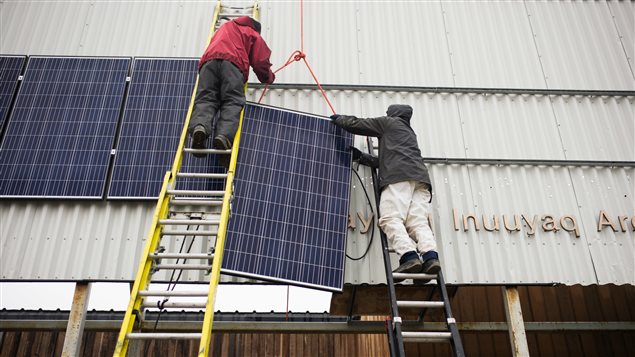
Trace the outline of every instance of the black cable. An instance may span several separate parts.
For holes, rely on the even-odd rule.
[[[373,222],[372,227],[371,236],[367,247],[365,251],[360,257],[356,258],[354,258],[346,254],[346,257],[351,260],[356,261],[363,259],[368,253],[372,244],[374,236],[375,230],[375,222]],[[373,220],[375,219],[374,216],[375,216],[372,204],[368,193],[365,187],[359,174],[355,169],[351,167],[351,170],[354,172],[358,179],[367,199],[368,204],[370,207],[371,212],[373,215]]]

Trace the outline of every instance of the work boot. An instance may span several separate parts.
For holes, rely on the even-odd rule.
[[[194,129],[192,133],[192,149],[206,149],[206,145],[207,135],[205,128],[201,125],[197,125]],[[193,156],[199,158],[205,157],[207,155],[203,153],[194,153]]]
[[[437,275],[441,269],[440,263],[438,259],[438,254],[434,251],[430,251],[420,255],[423,262],[422,268],[421,272],[425,274]],[[428,283],[431,279],[418,279],[413,282],[416,284],[424,284]]]
[[[220,134],[215,137],[213,141],[213,145],[214,149],[223,150],[227,150],[231,149],[231,143],[229,139],[225,136]]]
[[[231,143],[227,137],[221,134],[219,134],[214,138],[213,143],[213,148],[220,150],[227,150],[231,149]],[[218,162],[221,165],[226,169],[229,169],[230,160],[231,156],[228,154],[217,154]]]
[[[400,259],[400,266],[395,269],[392,273],[417,273],[421,272],[422,264],[420,260],[418,255],[413,251],[404,254]],[[398,278],[400,279],[393,278],[393,282],[395,283],[403,281],[405,279]]]
[[[440,263],[438,259],[433,258],[426,260],[423,264],[422,273],[434,275],[438,274],[441,269]]]

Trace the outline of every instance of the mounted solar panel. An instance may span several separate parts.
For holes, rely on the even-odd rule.
[[[0,56],[0,129],[2,128],[8,114],[8,110],[14,95],[22,69],[26,60],[26,56]]]
[[[158,197],[165,173],[171,169],[174,160],[196,80],[198,59],[156,59],[134,58],[131,82],[126,102],[120,135],[116,150],[115,162],[108,197],[116,199],[135,198],[154,199]],[[191,155],[184,155],[181,172],[223,172],[223,168],[216,163],[216,158],[213,154],[203,158],[196,158]],[[222,183],[217,180],[188,178],[178,180],[178,189],[199,190],[215,190],[222,189]],[[188,136],[186,147],[190,147]]]
[[[350,166],[351,159],[349,147],[352,143],[352,135],[331,124],[328,119],[259,105],[248,104],[245,108],[235,182],[234,198],[223,260],[223,273],[287,283],[333,291],[342,291],[351,171]]]
[[[30,57],[0,150],[0,196],[7,197],[102,198],[117,124],[121,109],[130,60],[126,58]]]

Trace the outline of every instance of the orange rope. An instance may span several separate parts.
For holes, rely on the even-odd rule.
[[[330,108],[334,115],[336,112],[333,107],[321,85],[314,73],[308,62],[305,57],[303,59],[313,78],[321,92],[323,96]]]
[[[320,83],[318,79],[306,58],[306,54],[304,52],[304,42],[303,19],[303,0],[300,0],[300,30],[301,36],[300,40],[301,44],[301,49],[297,50],[292,53],[284,64],[274,72],[274,74],[278,72],[286,67],[292,63],[298,61],[303,60],[326,102],[330,108],[334,115],[336,112],[333,107]],[[259,103],[261,102],[268,88],[269,84],[266,84],[258,102]]]
[[[301,59],[305,56],[302,52],[295,50],[290,56],[283,66],[282,66],[273,72],[275,74],[295,61],[299,61]],[[261,102],[268,88],[269,84],[266,84],[258,102],[259,103]]]
[[[300,31],[301,37],[300,39],[301,43],[301,47],[300,52],[304,53],[304,40],[303,21],[303,0],[300,0]]]

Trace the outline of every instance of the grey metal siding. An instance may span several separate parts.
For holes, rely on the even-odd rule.
[[[16,1],[9,0],[0,3],[0,53],[9,54],[43,55],[140,56],[169,57],[197,57],[201,55],[207,39],[215,5],[215,1],[36,1]]]
[[[632,2],[575,1],[523,2],[307,2],[304,7],[304,42],[301,41],[299,2],[260,1],[263,36],[273,50],[272,62],[278,69],[294,50],[303,50],[322,83],[414,86],[623,90],[635,90],[633,63],[635,29],[634,22],[635,7]],[[152,2],[140,1],[107,2],[103,1],[25,1],[7,0],[0,3],[0,54],[199,57],[204,50],[215,2],[183,1]],[[277,83],[314,83],[304,64],[299,61],[279,72]]]
[[[447,280],[454,283],[534,283],[557,282],[568,284],[633,283],[633,231],[611,233],[606,229],[598,233],[593,229],[599,209],[614,215],[633,215],[633,168],[494,165],[448,165],[430,164],[434,186],[434,228],[440,247]],[[381,116],[391,102],[411,103],[416,110],[413,122],[424,157],[453,158],[571,159],[564,154],[574,152],[576,160],[634,160],[631,140],[626,140],[624,130],[632,127],[633,97],[622,98],[566,100],[560,97],[502,95],[489,98],[481,95],[455,94],[328,91],[334,105],[344,113]],[[0,206],[0,221],[13,223],[2,225],[3,248],[2,279],[57,279],[132,280],[153,211],[153,203],[115,202],[1,201]],[[480,218],[506,215],[510,219],[515,214],[536,215],[575,216],[582,236],[577,238],[568,232],[545,232],[537,228],[534,236],[529,237],[525,225],[520,232],[454,230],[453,208],[464,214],[475,214]],[[347,259],[346,283],[385,283],[378,232],[366,258],[356,262]],[[265,98],[267,103],[292,109],[316,112],[326,107],[319,91],[270,90]],[[356,219],[357,230],[349,230],[347,252],[352,257],[362,256],[371,234],[360,234],[361,221]],[[367,219],[371,212],[356,176],[352,178],[351,213],[354,218],[359,211]],[[568,111],[576,113],[574,118],[594,125],[570,124],[566,130],[558,129],[556,122],[567,122],[558,113]],[[358,170],[366,188],[370,189],[370,173],[363,167]],[[250,90],[248,97],[257,101],[261,90]],[[186,275],[185,281],[205,280],[204,276]],[[364,149],[366,141],[359,136],[355,144]],[[458,111],[470,113],[469,118],[460,119]],[[593,142],[597,150],[586,150],[587,142]],[[602,122],[610,130],[597,130],[601,126]],[[576,110],[583,102],[587,110]],[[552,111],[552,103],[557,103],[558,110]]]
[[[634,77],[619,34],[609,7],[611,3],[602,1],[594,2],[573,1],[541,2],[527,1],[525,3],[530,19],[538,53],[540,57],[544,76],[549,88],[584,89],[618,89],[635,90]],[[631,13],[630,28],[620,28],[627,38],[632,37],[635,30],[633,23],[634,6],[616,6]]]

